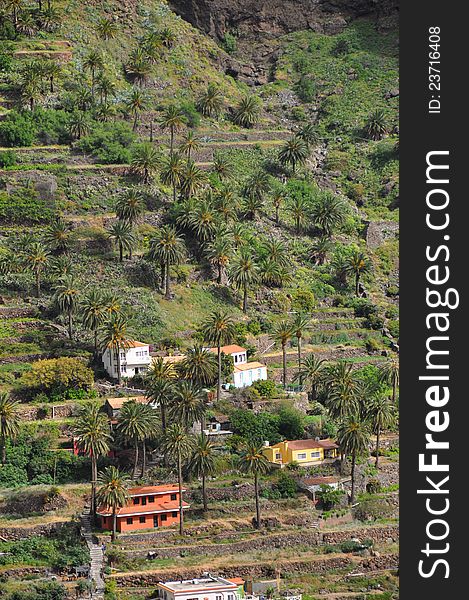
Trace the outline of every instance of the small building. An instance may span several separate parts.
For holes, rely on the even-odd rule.
[[[128,489],[130,499],[127,505],[117,510],[117,528],[118,532],[164,527],[179,523],[180,519],[179,508],[179,490],[178,485],[159,485],[155,486],[144,486]],[[100,519],[101,529],[112,530],[113,522],[112,511],[100,506],[96,512]],[[183,502],[183,510],[190,508],[189,503]]]
[[[120,411],[125,403],[132,401],[136,402],[140,404],[147,404],[149,401],[147,397],[143,396],[136,396],[134,397],[128,396],[122,397],[106,398],[104,406],[104,410],[110,419],[114,421],[119,417]]]
[[[219,437],[228,436],[234,434],[231,430],[231,423],[229,417],[225,415],[218,415],[210,418],[206,424],[206,429],[204,429],[204,433],[208,436]]]
[[[232,357],[234,365],[242,364],[247,363],[247,350],[241,346],[234,344],[223,346],[220,349],[222,353],[228,356]],[[215,347],[211,347],[210,351],[216,354],[218,353],[218,349]]]
[[[315,465],[330,460],[335,460],[338,455],[338,450],[339,446],[331,439],[326,439],[322,440],[316,439],[308,439],[304,440],[296,440],[290,441],[286,440],[272,446],[266,444],[263,449],[264,454],[270,462],[281,467],[296,462],[303,466]]]
[[[247,363],[235,365],[234,369],[233,378],[234,387],[239,388],[247,387],[251,385],[256,381],[261,380],[267,380],[267,366],[259,362],[247,362]]]
[[[120,353],[120,369],[122,378],[131,378],[136,375],[141,374],[146,372],[151,364],[150,345],[137,341],[129,341],[125,348],[121,348]],[[118,379],[118,357],[115,350],[108,347],[102,355],[102,361],[105,369],[111,378]]]
[[[243,587],[244,581],[238,578],[232,580],[207,574],[200,578],[188,580],[161,582],[157,583],[158,596],[159,600],[240,600],[244,595]]]
[[[321,490],[321,486],[325,485],[330,487],[335,490],[343,489],[343,486],[339,477],[333,476],[316,476],[312,477],[308,477],[304,478],[299,482],[299,486],[307,493],[314,502],[316,502],[316,494]]]

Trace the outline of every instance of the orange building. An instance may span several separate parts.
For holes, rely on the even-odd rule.
[[[117,510],[117,531],[121,532],[163,527],[179,523],[180,519],[179,510],[179,490],[177,485],[160,485],[156,486],[145,486],[128,489],[130,499],[127,505]],[[112,511],[100,506],[97,513],[100,518],[100,524],[102,529],[112,530],[112,524],[113,520]],[[189,508],[189,504],[183,501],[183,509]]]

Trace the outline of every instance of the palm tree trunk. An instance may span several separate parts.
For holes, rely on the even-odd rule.
[[[173,186],[173,202],[176,203],[177,195],[176,182],[173,177],[172,188]]]
[[[355,499],[355,471],[356,455],[355,450],[352,454],[351,478],[351,492],[350,503],[353,504]]]
[[[116,538],[117,522],[117,517],[116,508],[114,505],[113,510],[113,519],[112,532],[111,541],[114,542]]]
[[[137,475],[138,460],[139,456],[138,445],[138,441],[135,441],[134,454],[134,465],[133,470],[132,479],[135,479]]]
[[[136,112],[134,119],[133,126],[133,130],[134,132],[137,128],[138,116]]]
[[[218,266],[218,272],[217,283],[220,284],[221,284],[222,280],[222,266],[220,263]]]
[[[71,310],[69,310],[68,313],[68,331],[69,339],[72,340],[73,338],[73,319]]]
[[[275,221],[278,226],[279,223],[279,209],[278,205],[275,209]]]
[[[376,455],[375,466],[378,471],[379,467],[379,458],[380,438],[380,429],[378,426],[377,430],[376,439],[376,451],[375,449]]]
[[[302,339],[300,334],[298,337],[297,335],[297,348],[298,360],[298,364],[299,374],[301,371],[301,360],[302,356],[301,355],[302,349],[301,345],[302,343]],[[300,374],[299,379],[299,385],[302,386],[302,378]]]
[[[54,93],[54,78],[52,77],[50,77],[50,93]]]
[[[146,467],[146,441],[144,438],[142,445],[142,462],[141,477],[143,478],[145,473]]]
[[[36,295],[38,299],[40,296],[41,289],[40,288],[40,275],[39,271],[36,270]]]
[[[355,282],[355,289],[356,297],[359,297],[359,283],[360,277],[359,273],[356,273]]]
[[[96,493],[97,471],[97,460],[96,456],[92,452],[91,457],[91,513],[94,519],[96,515]]]
[[[2,465],[4,465],[6,461],[6,441],[5,436],[2,435],[0,439],[1,445],[1,459]]]
[[[246,313],[247,311],[247,294],[248,294],[247,290],[247,286],[245,284],[244,288],[243,299],[243,313]]]
[[[393,387],[392,398],[393,403],[395,406],[396,402],[397,388],[396,380],[393,380],[393,382],[392,389]]]
[[[122,380],[121,371],[121,365],[120,350],[120,346],[117,346],[117,362],[118,380],[118,384],[120,385]]]
[[[285,390],[286,386],[286,375],[287,371],[286,360],[286,345],[282,343],[282,360],[283,368],[282,379],[283,387]]]
[[[179,498],[179,513],[180,517],[179,530],[180,535],[183,535],[184,530],[183,523],[183,511],[182,488],[182,462],[180,452],[178,452],[177,463],[178,461],[178,476]]]
[[[150,124],[150,141],[152,144],[153,140],[153,121],[151,121]]]
[[[164,401],[160,399],[160,403],[161,423],[163,435],[165,433],[166,429],[166,409]]]
[[[171,157],[173,155],[174,137],[174,129],[172,126],[170,129],[170,153]]]
[[[221,360],[221,348],[220,343],[218,343],[217,350],[218,370],[217,391],[217,402],[221,401],[220,400],[221,390],[222,365]]]
[[[120,242],[119,244],[119,261],[122,262],[123,262],[123,246]]]
[[[256,507],[256,528],[260,530],[261,523],[259,498],[258,481],[258,477],[257,472],[254,476],[255,495]]]
[[[97,359],[98,355],[98,329],[95,329],[94,334],[94,350],[95,356]]]
[[[207,496],[206,489],[206,479],[205,475],[202,475],[202,484],[203,504],[203,508],[204,512],[206,512],[208,508]]]
[[[168,301],[169,300],[171,299],[170,290],[170,270],[169,259],[167,259],[165,269],[165,297]]]

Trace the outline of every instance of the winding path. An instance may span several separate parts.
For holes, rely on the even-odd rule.
[[[98,600],[103,600],[104,596],[104,578],[103,574],[104,560],[103,550],[100,544],[96,543],[96,539],[92,532],[92,522],[91,515],[88,508],[88,511],[84,511],[81,516],[81,535],[85,540],[89,549],[90,555],[90,566],[89,579],[92,585],[91,598]]]

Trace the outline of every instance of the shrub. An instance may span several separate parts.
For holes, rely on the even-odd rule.
[[[278,412],[278,427],[280,435],[286,439],[292,440],[301,439],[304,435],[304,415],[298,410],[289,406],[282,406]]]
[[[65,358],[49,359],[41,360],[33,363],[31,371],[24,374],[21,381],[27,387],[50,392],[53,394],[65,394],[70,389],[80,389],[84,390],[88,389],[93,385],[94,379],[93,371],[85,365],[81,359],[64,357]]]
[[[234,432],[238,434],[245,439],[260,444],[266,441],[273,443],[279,442],[281,438],[278,429],[278,416],[270,413],[266,413],[254,414],[252,411],[244,409],[237,409],[231,416],[231,421]]]
[[[76,142],[76,147],[83,151],[91,154],[102,163],[106,164],[129,163],[131,159],[131,153],[130,146],[136,140],[136,135],[132,130],[130,123],[122,122],[104,123],[94,123],[90,134]]]
[[[251,387],[255,389],[259,392],[260,396],[266,398],[270,399],[276,397],[277,393],[277,387],[274,381],[270,380],[259,380],[254,382]]]
[[[300,289],[295,291],[293,295],[292,307],[296,310],[303,312],[309,312],[314,309],[315,305],[315,297],[313,292],[309,290],[304,289]]]
[[[306,103],[312,103],[315,99],[317,95],[317,87],[314,81],[307,75],[303,75],[297,82],[294,87],[294,90],[299,98]]]
[[[278,490],[282,498],[291,498],[296,497],[298,489],[297,483],[294,477],[287,472],[281,471],[279,474],[278,478],[274,485],[274,489]]]
[[[28,476],[26,471],[24,468],[16,466],[8,463],[0,467],[0,487],[16,487],[28,484]]]
[[[339,505],[344,495],[344,491],[336,489],[329,485],[321,484],[320,489],[317,494],[318,497],[324,510],[331,510],[335,506]]]
[[[185,117],[187,125],[192,128],[197,128],[200,124],[200,115],[195,106],[193,102],[187,101],[180,104],[180,109],[182,113]]]
[[[10,193],[0,191],[0,220],[5,220],[6,222],[21,223],[38,223],[49,222],[56,214],[54,203],[48,202],[39,197],[37,193],[33,187],[22,187]]]
[[[237,48],[237,41],[235,37],[235,36],[228,32],[226,32],[223,38],[222,42],[222,46],[225,51],[229,54],[231,54],[235,52]]]
[[[2,151],[4,152],[0,152],[0,167],[3,168],[9,167],[15,165],[17,160],[16,154],[12,151]]]
[[[30,146],[36,141],[37,135],[37,129],[33,122],[30,114],[20,113],[12,110],[0,124],[0,143],[4,146],[11,147]]]

